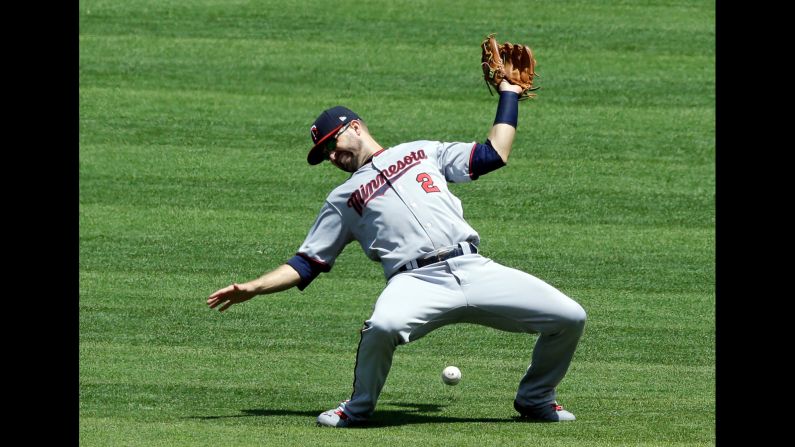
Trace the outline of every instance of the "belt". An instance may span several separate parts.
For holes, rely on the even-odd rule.
[[[426,266],[435,263],[443,261],[459,256],[467,254],[474,254],[478,253],[478,247],[468,241],[466,242],[460,242],[458,245],[442,248],[426,254],[401,266],[398,271],[403,272]]]

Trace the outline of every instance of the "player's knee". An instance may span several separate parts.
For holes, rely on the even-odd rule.
[[[577,303],[571,300],[568,304],[561,308],[560,307],[556,313],[557,315],[554,333],[566,332],[567,333],[582,333],[584,329],[585,323],[587,316],[585,310]]]
[[[576,302],[572,302],[572,304],[567,310],[565,314],[564,319],[565,324],[569,330],[575,330],[581,332],[583,331],[587,317],[587,315],[583,307]]]
[[[395,319],[387,316],[373,316],[371,319],[366,321],[363,333],[368,333],[368,335],[381,338],[386,338],[391,340],[395,340],[399,343],[402,338],[401,334],[403,325]]]

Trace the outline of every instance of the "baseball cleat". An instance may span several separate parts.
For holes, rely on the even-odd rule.
[[[519,404],[515,399],[514,403],[514,407],[520,414],[520,418],[540,421],[553,422],[572,421],[576,419],[572,413],[563,409],[563,407],[556,402],[535,407],[530,407]]]
[[[317,419],[317,425],[339,428],[344,428],[353,424],[353,422],[347,414],[343,410],[348,399],[340,404],[337,408],[326,411],[320,414]]]

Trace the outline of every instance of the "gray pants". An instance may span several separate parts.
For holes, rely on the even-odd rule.
[[[539,333],[526,374],[520,381],[516,398],[519,404],[533,406],[548,403],[556,399],[555,389],[567,372],[585,325],[586,313],[580,305],[547,283],[529,274],[503,266],[478,254],[468,254],[396,275],[390,279],[377,301],[372,316],[365,322],[357,355],[353,393],[344,410],[353,420],[367,419],[373,412],[390,369],[395,349],[398,345],[414,341],[442,326],[457,323],[473,323],[511,332]]]

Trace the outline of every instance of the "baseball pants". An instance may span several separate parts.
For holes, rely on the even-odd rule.
[[[372,316],[365,323],[357,353],[353,393],[344,410],[352,420],[365,420],[372,414],[391,367],[394,352],[397,346],[417,340],[438,328],[455,323],[473,323],[505,331],[540,334],[533,350],[530,365],[520,382],[516,398],[521,405],[532,406],[546,404],[556,400],[556,387],[566,374],[585,326],[586,314],[580,305],[549,284],[527,273],[504,266],[478,254],[467,254],[393,276],[377,300]]]

